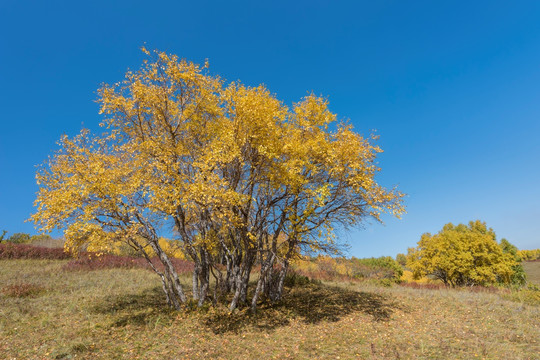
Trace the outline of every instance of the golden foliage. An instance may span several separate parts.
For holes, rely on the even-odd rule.
[[[37,211],[31,218],[43,229],[65,228],[66,247],[75,251],[85,246],[95,251],[116,252],[121,243],[151,252],[157,247],[176,257],[182,253],[195,257],[199,248],[213,255],[231,246],[231,237],[240,236],[244,249],[261,248],[262,244],[275,234],[281,239],[265,250],[274,251],[281,257],[295,257],[302,251],[337,251],[333,229],[336,224],[346,227],[357,225],[368,216],[378,220],[383,212],[398,216],[404,212],[401,192],[382,188],[374,179],[378,170],[374,159],[382,150],[374,144],[375,136],[367,139],[354,132],[351,125],[335,121],[337,116],[329,111],[327,100],[310,94],[289,109],[263,86],[248,87],[239,83],[224,84],[221,78],[208,74],[208,65],[201,66],[162,52],[150,52],[143,50],[150,58],[138,72],[128,72],[123,82],[103,86],[99,91],[100,113],[105,115],[103,135],[93,136],[86,129],[74,138],[62,137],[59,150],[38,173],[39,192],[36,199]],[[170,242],[158,241],[160,229],[174,227],[181,244],[173,247]]]
[[[505,253],[496,241],[496,236],[492,229],[487,229],[486,224],[477,220],[466,225],[460,224],[456,226],[450,223],[445,225],[441,231],[434,235],[427,233],[422,235],[417,248],[410,248],[407,258],[407,266],[412,269],[415,280],[428,275],[432,275],[444,282],[453,286],[462,285],[484,285],[498,282],[510,283],[513,273],[513,267],[516,263],[512,254]]]
[[[535,260],[540,259],[540,249],[535,249],[533,250],[518,250],[517,252],[517,256],[523,260],[526,261]]]

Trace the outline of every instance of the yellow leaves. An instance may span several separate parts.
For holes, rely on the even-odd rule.
[[[174,258],[185,259],[185,256],[178,242],[176,241],[160,237],[158,243],[160,247],[170,258]],[[132,240],[139,242],[144,248],[149,257],[157,256],[155,252],[150,245],[148,245],[144,239],[140,237],[137,237]],[[114,244],[114,248],[109,252],[118,255],[127,255],[130,253],[126,253],[126,248],[123,244],[125,243],[119,241]]]
[[[108,129],[103,135],[94,137],[86,130],[74,138],[62,137],[60,151],[37,177],[41,188],[36,201],[39,210],[31,217],[45,229],[77,225],[68,231],[75,246],[84,242],[104,251],[114,251],[117,242],[138,237],[140,231],[151,232],[153,226],[159,229],[174,220],[186,223],[192,240],[211,250],[233,228],[248,232],[251,244],[261,237],[261,231],[273,232],[278,218],[284,218],[283,230],[292,241],[301,240],[315,251],[334,249],[333,224],[353,226],[369,215],[378,220],[382,212],[398,215],[403,212],[402,195],[396,189],[388,190],[377,184],[374,177],[379,170],[374,163],[379,148],[355,132],[350,125],[336,123],[336,115],[329,111],[327,99],[310,95],[289,109],[263,86],[249,87],[234,82],[225,87],[221,79],[208,73],[208,63],[202,66],[163,52],[149,51],[143,46],[142,50],[149,58],[139,71],[127,73],[122,83],[103,85],[99,92],[100,113],[107,116],[102,125]],[[93,228],[80,227],[86,223]]]
[[[295,119],[302,128],[309,131],[313,131],[313,127],[323,126],[326,131],[326,125],[335,121],[336,119],[336,115],[331,113],[328,109],[328,101],[312,94],[303,99],[301,102],[295,104],[294,107]]]
[[[508,279],[512,271],[511,267],[516,264],[511,255],[504,253],[496,241],[494,232],[486,227],[485,223],[474,221],[466,225],[460,224],[456,226],[447,223],[440,232],[434,235],[428,234],[423,234],[416,249],[410,249],[407,258],[407,265],[413,270],[415,278],[433,274],[442,280],[453,285],[484,284]]]
[[[86,222],[75,222],[69,226],[68,226],[64,234],[66,241],[64,245],[65,249],[70,252],[75,253],[79,252],[86,244],[89,251],[100,252],[107,251],[109,244],[107,240],[110,238],[111,234],[107,234],[99,225]]]
[[[535,249],[533,250],[517,250],[517,256],[523,260],[533,260],[540,259],[540,249]]]
[[[142,46],[141,49],[142,52],[149,56],[150,56],[150,51],[147,50],[145,46]]]

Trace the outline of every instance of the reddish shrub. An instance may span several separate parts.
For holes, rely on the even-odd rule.
[[[114,268],[141,268],[150,269],[150,266],[144,258],[123,256],[107,255],[108,254],[99,256],[95,253],[83,252],[79,253],[78,257],[74,259],[72,255],[66,252],[61,248],[50,248],[21,244],[4,243],[0,245],[0,259],[47,259],[54,260],[73,259],[62,267],[66,270],[94,270]],[[180,274],[192,272],[194,267],[192,262],[180,259],[173,258],[171,260],[174,266]],[[152,262],[158,269],[163,270],[163,267],[157,258],[153,258]]]
[[[192,273],[194,269],[194,265],[193,262],[192,262],[185,260],[175,258],[171,259],[173,266],[174,266],[178,273],[179,274],[185,274]],[[156,263],[155,259],[154,261],[153,259],[153,263]]]
[[[16,284],[8,285],[2,288],[2,292],[5,296],[12,297],[20,297],[18,298],[36,296],[40,293],[44,291],[44,288],[40,286],[28,283],[20,283]]]
[[[96,270],[114,268],[123,268],[127,269],[144,267],[146,262],[143,258],[134,258],[122,256],[104,255],[99,256],[94,253],[82,253],[75,259],[73,259],[63,266],[64,270],[72,271],[85,270]]]
[[[79,255],[79,257],[70,261],[64,265],[63,269],[68,271],[112,269],[113,268],[120,268],[127,269],[136,268],[151,269],[151,268],[146,259],[142,258],[123,256],[109,255],[107,254],[98,256],[96,253],[84,253]],[[174,258],[171,260],[178,273],[181,274],[192,272],[194,267],[192,262]],[[152,258],[152,262],[158,270],[163,270],[163,265],[159,262],[157,258]]]
[[[49,259],[54,260],[67,259],[71,257],[71,255],[67,253],[66,254],[62,248],[51,248],[41,247],[23,244],[18,244],[7,243],[3,244],[0,244],[0,259]]]

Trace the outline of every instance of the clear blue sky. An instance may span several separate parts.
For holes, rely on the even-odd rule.
[[[436,232],[447,222],[459,223],[479,218],[520,248],[539,248],[540,240],[540,2],[356,1],[168,1],[30,1],[0,0],[0,230],[36,233],[32,224],[23,222],[33,211],[33,202],[37,188],[34,177],[35,165],[42,163],[55,148],[61,134],[75,135],[83,126],[95,130],[99,121],[96,90],[102,82],[118,82],[128,68],[137,69],[142,61],[141,45],[171,52],[200,63],[209,58],[212,72],[230,81],[239,79],[249,85],[265,84],[289,105],[311,91],[329,98],[332,111],[353,123],[358,132],[368,135],[375,128],[385,153],[380,156],[380,182],[389,187],[396,183],[405,194],[408,213],[400,220],[386,218],[386,225],[366,224],[365,228],[341,236],[352,244],[350,254],[359,257],[393,255],[415,245],[423,232]]]

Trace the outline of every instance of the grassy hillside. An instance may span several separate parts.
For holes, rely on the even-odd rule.
[[[527,275],[527,280],[531,283],[533,283],[540,286],[540,261],[526,261],[522,263],[525,271]]]
[[[50,358],[119,359],[219,358],[228,359],[306,358],[335,359],[365,358],[370,359],[432,359],[436,358],[471,359],[539,359],[540,307],[526,304],[507,293],[472,292],[461,290],[426,290],[395,286],[386,288],[363,283],[339,283],[313,284],[287,289],[288,294],[284,303],[273,308],[262,308],[256,317],[240,312],[230,315],[223,308],[177,313],[166,309],[157,278],[151,272],[141,269],[117,269],[90,271],[62,271],[65,260],[0,260],[0,357],[7,359],[46,359]]]

